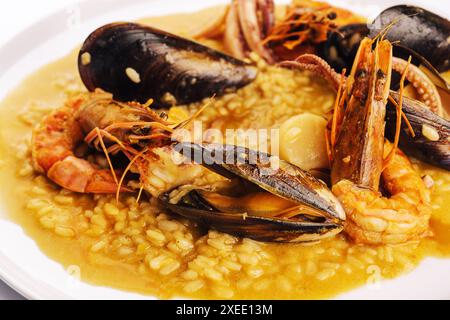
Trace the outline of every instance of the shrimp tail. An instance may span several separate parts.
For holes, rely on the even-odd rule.
[[[346,83],[348,95],[343,121],[340,126],[336,144],[332,146],[332,167],[331,171],[332,191],[341,202],[347,215],[345,231],[356,243],[365,243],[374,245],[385,244],[395,244],[418,240],[429,235],[429,222],[431,214],[430,193],[419,175],[414,169],[410,161],[397,147],[398,139],[392,144],[384,139],[385,116],[392,70],[392,44],[385,40],[378,40],[375,49],[373,49],[373,40],[367,38],[362,41],[349,78]],[[401,108],[398,108],[398,128],[400,123]],[[380,190],[380,182],[388,196],[385,196]],[[402,89],[407,69],[405,69],[401,82]],[[339,96],[335,105],[339,105]]]
[[[64,160],[56,162],[47,172],[47,177],[57,184],[71,191],[83,193],[100,193],[104,194],[109,193],[113,194],[117,191],[118,185],[111,174],[111,170],[101,169],[95,169],[88,161],[72,156],[67,156]],[[122,186],[119,191],[124,192],[131,192],[132,190]]]

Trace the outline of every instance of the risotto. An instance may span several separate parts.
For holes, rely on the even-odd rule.
[[[247,298],[276,299],[326,298],[363,285],[370,285],[409,272],[426,256],[443,257],[450,255],[450,217],[447,210],[450,205],[450,173],[415,161],[414,166],[421,174],[430,176],[434,182],[432,196],[433,210],[431,222],[433,237],[400,245],[371,246],[354,244],[343,234],[318,243],[304,244],[286,244],[264,243],[205,229],[190,221],[171,214],[159,206],[155,199],[143,195],[138,202],[135,195],[121,194],[118,203],[113,195],[78,194],[60,188],[33,170],[30,152],[30,141],[32,128],[52,110],[62,105],[65,99],[85,90],[79,80],[76,68],[77,51],[43,68],[31,76],[4,100],[0,108],[0,152],[1,156],[0,179],[10,187],[3,189],[2,198],[11,219],[21,225],[47,255],[68,269],[79,268],[82,281],[163,298],[183,297],[233,299]],[[332,110],[335,94],[327,84],[305,72],[293,71],[268,65],[254,57],[257,62],[259,74],[256,80],[244,88],[216,99],[201,115],[200,119],[208,128],[279,128],[282,123],[293,116],[305,113],[323,115]],[[215,11],[211,9],[200,13],[148,19],[144,22],[181,34]],[[192,114],[203,104],[198,104],[173,108]],[[206,44],[221,49],[221,43],[210,40]],[[99,157],[92,161],[105,162],[105,158]]]

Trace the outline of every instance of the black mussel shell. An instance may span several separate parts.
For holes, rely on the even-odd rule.
[[[87,88],[92,91],[98,88],[113,94],[115,99],[123,101],[136,101],[144,104],[150,99],[154,99],[157,105],[163,107],[175,104],[184,104],[199,101],[206,97],[217,96],[233,91],[248,84],[254,80],[257,74],[256,68],[241,61],[195,42],[148,26],[132,23],[112,23],[104,26],[94,31],[85,41],[80,51],[78,62],[79,72],[82,80]]]
[[[450,34],[450,21],[431,12],[419,7],[406,5],[398,5],[385,10],[378,16],[370,27],[370,37],[375,37],[379,32],[392,23],[385,37],[392,42],[399,41],[399,46],[401,50],[394,50],[394,55],[402,57],[401,53],[405,48],[412,50],[430,62],[440,73],[450,69],[450,44],[449,40]],[[408,58],[404,54],[403,58]]]
[[[369,30],[366,24],[349,24],[341,27],[334,31],[329,33],[327,41],[319,47],[319,55],[327,61],[337,72],[341,72],[345,68],[349,69],[352,65],[361,41],[365,37],[369,34]]]
[[[431,111],[419,101],[403,97],[403,111],[412,126],[415,136],[412,137],[405,123],[402,123],[400,142],[400,148],[407,153],[420,159],[425,162],[432,164],[450,171],[450,122],[440,117]],[[387,108],[386,117],[386,134],[388,138],[393,139],[395,134],[396,112],[396,107],[389,104]],[[439,139],[431,139],[423,134],[424,126],[428,126],[431,130],[439,135]],[[399,94],[395,92],[391,92],[391,95],[398,103],[399,99]]]

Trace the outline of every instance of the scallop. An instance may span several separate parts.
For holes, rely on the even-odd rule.
[[[305,170],[329,168],[329,164],[326,147],[325,133],[327,122],[323,117],[308,113],[304,113],[291,118],[284,122],[280,128],[280,154],[281,158]]]

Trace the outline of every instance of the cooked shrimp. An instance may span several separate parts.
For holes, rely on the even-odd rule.
[[[38,171],[45,174],[54,182],[62,187],[75,192],[90,193],[115,193],[118,187],[117,180],[113,171],[109,170],[101,169],[86,160],[76,157],[74,153],[75,148],[83,141],[84,137],[82,128],[76,116],[86,99],[87,98],[81,96],[66,102],[64,106],[58,109],[46,117],[34,131],[32,141],[32,156],[34,168]],[[127,190],[123,187],[123,191]]]
[[[343,204],[347,217],[345,228],[346,233],[355,241],[359,243],[386,244],[401,243],[419,239],[430,234],[428,225],[431,214],[430,197],[430,191],[425,185],[420,176],[414,169],[404,153],[397,149],[392,159],[382,173],[382,183],[390,197],[384,197],[380,192],[359,186],[348,180],[342,180],[333,186],[332,191]],[[386,141],[384,151],[386,157],[392,148],[392,144]]]
[[[182,127],[190,122],[191,118],[179,124],[171,124],[146,105],[133,102],[125,103],[114,101],[110,94],[98,91],[67,101],[65,105],[45,118],[33,133],[32,148],[32,156],[35,169],[45,174],[53,181],[62,187],[72,191],[86,193],[117,193],[131,190],[123,186],[128,183],[123,180],[129,171],[139,175],[141,191],[145,190],[155,197],[182,184],[192,183],[203,184],[207,182],[202,180],[203,176],[208,177],[203,167],[194,164],[174,163],[176,153],[171,147],[171,136],[175,128]],[[98,151],[105,153],[110,169],[102,169],[84,159],[75,156],[74,150],[83,140]],[[119,171],[114,169],[109,154],[123,153],[129,160],[128,166]]]
[[[111,100],[104,102],[91,101],[90,105],[79,112],[79,117],[85,132],[89,132],[84,140],[100,151],[102,150],[102,142],[107,144],[106,154],[121,152],[129,159],[129,163],[120,178],[119,183],[121,187],[124,183],[124,177],[127,172],[132,172],[139,175],[139,188],[156,197],[181,185],[193,184],[200,186],[209,183],[206,179],[210,179],[208,170],[201,166],[191,163],[184,163],[184,158],[171,147],[175,139],[173,132],[178,128],[183,128],[190,123],[197,114],[190,117],[186,114],[187,119],[178,123],[168,122],[148,107],[135,102],[123,103]],[[201,108],[198,113],[202,112]]]
[[[343,95],[338,94],[336,101],[330,138],[332,191],[342,203],[348,218],[344,228],[349,236],[356,242],[372,244],[390,244],[416,240],[430,234],[428,230],[431,213],[430,193],[419,175],[413,168],[407,157],[397,148],[399,135],[397,131],[394,144],[384,141],[384,120],[391,78],[392,50],[391,44],[385,40],[378,42],[375,49],[371,49],[374,41],[366,38],[362,41]],[[397,112],[397,128],[400,129],[402,96],[401,94]],[[391,197],[384,197],[380,191],[381,184]],[[402,93],[407,66],[402,76],[400,93]],[[345,111],[340,110],[345,104]]]

